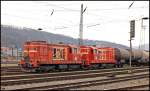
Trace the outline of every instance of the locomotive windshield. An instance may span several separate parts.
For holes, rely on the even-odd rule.
[[[84,54],[88,54],[89,53],[89,49],[87,48],[81,48],[81,53]]]
[[[77,48],[71,48],[73,49],[73,53],[76,54],[77,54]]]
[[[29,62],[29,48],[27,47],[25,47],[23,53],[23,57],[26,62]]]
[[[29,48],[27,47],[25,47],[23,52],[23,56],[28,56],[29,54]]]
[[[53,53],[53,59],[64,59],[64,49],[60,48],[53,48],[52,55]]]
[[[92,50],[95,52],[92,53],[97,54],[98,53],[96,49]]]
[[[29,46],[24,46],[23,57],[25,57],[23,58],[28,57],[34,53],[37,52],[37,48]]]

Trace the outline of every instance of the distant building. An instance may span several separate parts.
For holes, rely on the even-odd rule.
[[[17,56],[18,54],[17,53],[18,49],[16,48],[3,47],[1,47],[1,56]]]

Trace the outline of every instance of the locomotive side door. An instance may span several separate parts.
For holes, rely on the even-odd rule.
[[[89,65],[89,59],[90,55],[89,57],[90,53],[89,55],[90,49],[88,48],[81,48],[80,53],[81,51],[81,57],[83,65]]]
[[[47,58],[49,63],[52,64],[53,64],[52,57],[52,47],[50,46],[47,47],[48,51],[48,58]]]
[[[41,46],[40,47],[40,63],[44,64],[48,64],[49,63],[48,60],[48,46],[47,45],[43,45]]]

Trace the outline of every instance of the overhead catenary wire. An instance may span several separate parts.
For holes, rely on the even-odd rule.
[[[70,11],[70,10],[77,11],[78,12],[79,10],[78,11],[73,9],[69,9],[61,6],[55,5],[55,4],[49,4],[49,3],[48,4],[44,2],[41,2],[47,5],[55,6],[55,7],[63,8],[64,10],[69,10]],[[112,10],[112,9],[95,9],[95,10]],[[91,14],[91,13],[86,13],[91,15],[100,16],[95,14]],[[54,9],[51,11],[52,13],[51,14],[53,14]],[[55,13],[57,13],[57,11],[59,11],[59,10],[55,10]],[[121,9],[121,8],[118,8],[118,9]],[[87,10],[90,11],[90,9]],[[113,10],[116,9],[114,8]],[[123,9],[123,8],[122,9]],[[132,8],[133,9],[133,8]],[[61,11],[61,10],[60,10]]]
[[[50,14],[53,14],[55,12],[56,14],[58,11],[68,11],[69,12],[69,11],[74,11],[77,12],[81,10],[69,9],[69,8],[65,8],[65,7],[63,7],[62,5],[49,4],[49,3],[48,4],[44,2],[43,2],[45,7],[45,4],[46,4],[46,6],[49,6],[50,5],[50,6],[58,7],[64,10],[59,10],[57,9],[55,11],[53,10],[51,12],[53,12],[53,13]],[[101,11],[101,10],[114,10],[115,9],[117,10],[117,9],[127,9],[127,8],[112,8],[112,9],[88,9],[88,11],[100,10]],[[77,25],[75,24],[75,25],[68,25],[61,28],[59,27],[55,29],[71,28],[70,27],[74,27],[75,26],[75,27],[78,26],[78,24]],[[91,13],[88,13],[86,12],[86,14],[88,14],[88,15],[94,15],[96,16],[99,17],[99,15],[96,15],[96,14],[91,14]],[[136,8],[146,8],[146,7],[135,7],[130,9],[136,9]],[[105,24],[106,23],[116,22],[116,21],[109,21],[102,24]],[[91,24],[91,25],[89,25],[86,27],[91,26],[92,27],[92,26],[94,27],[93,25],[95,24]],[[121,21],[118,20],[117,22],[123,22],[122,20]],[[61,18],[61,19],[63,19]],[[54,12],[53,11],[54,11]],[[17,17],[18,17],[18,16]],[[34,20],[34,19],[33,19]],[[71,21],[70,21],[71,22]]]
[[[118,23],[122,22],[127,23],[128,23],[129,20],[110,20],[112,21],[108,21],[101,23],[96,23],[84,24],[84,26],[88,28],[97,26],[110,23],[116,23],[114,22]],[[80,25],[78,24],[73,24],[75,25],[65,26],[58,26],[63,28],[57,28],[60,29],[67,28],[78,27]]]
[[[130,9],[134,2],[134,1],[129,5],[128,9]]]
[[[43,6],[51,6],[59,8],[61,8],[61,10],[57,9],[55,10],[58,11],[65,11],[63,12],[67,11],[71,11],[78,12],[81,10],[67,8],[62,6],[61,4],[57,5],[56,4],[52,4],[44,2],[40,2],[42,3],[45,5]],[[111,8],[97,9],[88,9],[88,11],[99,11],[112,10],[127,10],[133,5],[134,1],[133,1],[131,5],[130,4],[129,8],[124,7],[126,8]],[[149,6],[144,6],[140,7],[133,7],[130,9],[140,9],[149,8]],[[35,3],[39,3],[39,2],[35,2]]]
[[[67,30],[67,28],[74,28],[74,27],[78,27],[79,26],[79,24],[76,25],[77,24],[73,25],[73,23],[71,23],[72,25],[69,24],[62,24],[63,27],[61,28],[61,27],[56,27],[57,29],[60,30],[60,29],[66,29]],[[105,9],[105,10],[103,10],[98,8],[97,9],[90,9],[88,8],[88,10],[87,11],[89,11],[89,14],[87,14],[87,12],[86,12],[87,15],[91,15],[91,11],[107,11],[107,10],[110,11],[111,9]],[[63,9],[60,8],[60,9],[58,9],[56,8],[56,11],[54,12],[54,15],[55,15],[55,13],[57,13],[57,12],[64,12],[65,14],[66,12],[71,12],[72,13],[72,11],[71,10]],[[106,22],[104,21],[104,23],[100,22],[100,26],[101,24],[113,23],[113,22],[126,22],[126,21],[121,21],[121,20],[118,20],[118,21],[117,20],[107,21]],[[88,25],[87,26],[92,26],[87,28],[91,28],[96,26],[93,26],[93,25],[97,24],[97,22],[94,23],[95,22],[91,23],[91,25],[90,24]],[[55,7],[53,7],[49,9],[50,10],[50,12],[48,12],[49,13],[48,15],[50,15],[52,11],[52,8],[54,8],[55,9]],[[97,19],[98,17],[102,17],[99,14],[97,14]],[[58,22],[60,20],[61,21],[61,20],[64,20],[62,19],[63,17],[61,19],[58,19]],[[78,11],[75,11],[73,10],[73,12],[75,12],[78,13]],[[137,9],[134,7],[130,9]],[[67,20],[62,22],[67,22]],[[126,11],[128,8],[125,8]],[[146,8],[144,7],[140,9]],[[116,8],[116,10],[120,10]],[[84,26],[86,27],[85,23]],[[123,9],[122,7],[121,9]],[[99,26],[99,25],[96,25]],[[70,31],[71,29],[70,30],[68,29]],[[127,21],[129,21],[127,20]],[[56,25],[58,25],[56,24]],[[62,26],[60,25],[60,26]],[[66,6],[65,6],[66,7]],[[32,12],[31,12],[32,13]],[[92,15],[93,16],[93,15]],[[26,16],[25,17],[26,17]],[[55,16],[54,16],[55,17]],[[40,19],[40,18],[39,18]],[[68,22],[69,23],[69,22]],[[87,23],[88,23],[88,22]],[[49,25],[48,25],[49,26]],[[60,29],[59,29],[60,28]],[[90,29],[89,30],[90,30]]]
[[[128,22],[129,20],[111,20],[111,21],[106,21],[107,22],[99,23],[99,24],[96,24],[96,23],[84,24],[85,27],[90,28],[90,27],[94,27],[94,26],[100,25],[100,24],[103,25],[103,24],[114,23],[115,21],[116,23],[118,22],[119,24],[120,22]],[[57,26],[57,27],[55,27],[54,29],[65,29],[65,28],[73,28],[73,27],[78,27],[80,25],[77,23],[77,24],[73,24],[73,25],[64,25],[64,26]],[[30,20],[34,20],[34,21],[37,20],[36,18],[34,19],[29,17],[22,17],[22,16],[18,16],[18,15],[11,15],[11,14],[7,14],[13,17],[17,17],[17,18],[25,18]],[[141,20],[138,18],[138,19],[135,19],[137,21]],[[44,20],[41,20],[41,21],[45,22]],[[40,21],[38,20],[38,21]],[[71,21],[70,21],[71,22]],[[52,29],[53,29],[53,28]]]
[[[52,6],[56,7],[70,11],[78,11],[80,10],[76,10],[68,8],[63,7],[59,5],[52,4],[43,2],[40,3],[44,3],[44,6]],[[37,3],[36,1],[35,3]],[[56,10],[57,12],[57,9]]]

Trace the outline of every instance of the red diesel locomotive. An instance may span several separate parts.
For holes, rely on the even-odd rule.
[[[90,67],[95,68],[100,67],[107,64],[107,65],[110,64],[116,65],[117,63],[116,64],[117,60],[115,58],[115,52],[114,48],[107,47],[103,48],[99,48],[91,46],[80,46],[80,51],[81,59],[84,65]]]
[[[26,42],[24,46],[23,54],[24,56],[20,63],[21,68],[25,71],[36,71],[44,70],[46,71],[56,69],[67,69],[69,67],[75,68],[80,66],[82,64],[77,46],[73,45],[56,44],[48,44],[44,41],[33,41],[29,42]]]
[[[49,44],[45,41],[29,41],[24,44],[23,55],[23,57],[19,64],[21,66],[22,70],[30,72],[37,71],[48,71],[52,70],[73,69],[92,68],[106,67],[108,65],[112,65],[116,67],[122,67],[124,63],[129,63],[129,51],[125,50],[126,49],[113,48],[109,47],[101,48],[90,46],[79,46],[68,44]],[[136,58],[140,58],[141,56],[134,57]],[[132,59],[134,60],[133,57]]]

